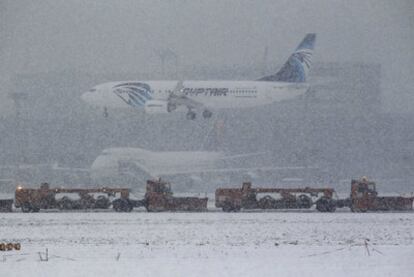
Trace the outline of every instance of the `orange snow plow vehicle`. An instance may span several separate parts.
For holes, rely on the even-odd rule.
[[[309,209],[315,204],[317,209],[322,212],[335,212],[336,204],[333,198],[335,191],[331,188],[312,188],[308,187],[302,188],[252,188],[251,183],[247,182],[243,183],[242,188],[220,188],[215,191],[215,204],[217,208],[222,208],[222,210],[227,212],[234,211],[238,211],[243,208],[244,209]],[[319,197],[317,201],[314,203],[311,197]]]
[[[207,210],[207,204],[208,198],[186,197],[175,197],[172,192],[170,183],[159,180],[147,180],[146,187],[146,192],[144,197],[142,200],[120,199],[114,201],[113,204],[114,208],[118,206],[122,207],[122,211],[131,211],[135,207],[145,207],[148,212],[177,211],[191,211],[198,212]]]
[[[366,177],[363,177],[359,180],[352,180],[351,183],[350,205],[351,211],[355,212],[378,211],[399,211],[412,210],[414,197],[390,196],[378,196],[378,193],[376,189],[376,183],[368,180]]]
[[[115,210],[123,211],[124,207],[117,204],[117,200],[130,202],[129,197],[130,190],[125,188],[50,188],[48,183],[42,183],[39,189],[29,188],[17,187],[15,193],[15,200],[14,204],[16,208],[21,208],[23,212],[37,212],[41,209],[58,209],[63,210],[86,209],[108,209],[112,204]],[[109,198],[111,196],[115,196],[118,194],[120,198],[111,202]],[[95,199],[94,194],[100,194]]]
[[[314,204],[319,212],[333,212],[338,208],[349,207],[352,212],[381,211],[402,211],[413,210],[413,205],[414,197],[390,196],[378,196],[375,182],[369,181],[365,176],[360,179],[351,181],[351,190],[350,197],[345,199],[334,198],[335,192],[332,188],[252,188],[251,183],[243,183],[242,188],[220,188],[216,190],[215,197],[215,204],[217,208],[221,208],[225,211],[238,211],[242,209],[310,209]]]
[[[148,180],[146,186],[146,192],[144,201],[146,209],[151,212],[168,211],[207,211],[207,206],[208,198],[188,197],[175,197],[172,192],[170,184],[159,179],[155,181],[151,180]]]
[[[97,209],[108,209],[112,206],[113,209],[118,212],[128,212],[132,211],[134,207],[145,207],[147,211],[151,212],[166,211],[206,211],[208,198],[186,197],[174,197],[170,184],[160,180],[147,180],[145,197],[140,200],[130,199],[130,189],[124,188],[50,188],[48,183],[42,183],[39,189],[29,188],[17,187],[15,193],[15,199],[14,203],[16,208],[21,208],[23,212],[37,212],[41,209],[76,210]],[[13,202],[11,199],[10,206],[10,210]],[[99,196],[95,197],[96,193]]]

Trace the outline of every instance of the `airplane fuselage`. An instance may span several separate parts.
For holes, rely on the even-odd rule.
[[[83,100],[95,106],[104,107],[104,115],[107,116],[107,108],[121,108],[130,107],[143,110],[148,113],[168,113],[183,107],[187,109],[187,118],[192,120],[196,118],[195,110],[202,111],[202,116],[209,119],[212,115],[211,110],[220,109],[255,107],[291,99],[305,93],[308,88],[306,81],[310,68],[316,34],[309,32],[277,73],[252,81],[167,81],[131,81],[106,83],[95,87],[82,95]]]
[[[180,94],[198,103],[202,103],[207,109],[235,108],[252,107],[264,105],[294,98],[306,92],[309,86],[305,83],[272,82],[254,81],[183,81]],[[154,100],[167,101],[178,85],[180,81],[125,81],[123,82],[114,82],[106,83],[96,86],[82,96],[84,100],[95,106],[101,106],[109,108],[144,108],[148,102]],[[134,91],[133,86],[140,86],[139,91]]]

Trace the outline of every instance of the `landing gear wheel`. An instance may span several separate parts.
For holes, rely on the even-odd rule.
[[[190,110],[190,111],[187,112],[186,117],[188,120],[194,120],[196,117],[196,113]]]
[[[203,118],[207,119],[210,118],[211,118],[212,114],[212,112],[208,110],[204,110],[202,114]]]

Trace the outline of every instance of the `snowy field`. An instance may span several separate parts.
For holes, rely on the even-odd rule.
[[[53,212],[33,214],[13,213],[0,214],[0,241],[16,241],[22,243],[22,250],[18,252],[0,252],[0,276],[319,276],[411,276],[414,272],[414,213],[378,213],[354,214],[347,212],[324,214],[313,212],[272,212],[226,213],[217,212],[199,213],[148,213],[139,211],[126,214],[109,212],[93,213],[63,213]],[[48,261],[40,261],[40,255],[44,260],[46,248],[48,249]]]

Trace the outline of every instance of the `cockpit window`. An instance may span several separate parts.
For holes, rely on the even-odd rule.
[[[96,88],[93,88],[88,91],[92,92],[95,92],[96,90]]]

